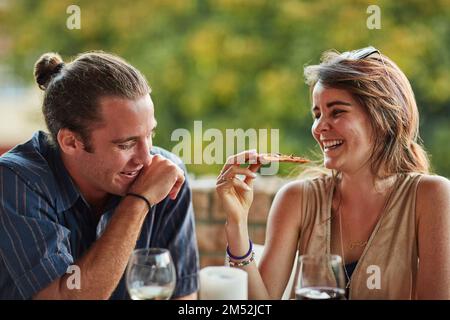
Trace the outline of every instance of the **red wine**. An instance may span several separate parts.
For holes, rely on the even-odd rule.
[[[344,289],[328,287],[306,287],[304,288],[296,289],[296,300],[345,300],[345,291]]]

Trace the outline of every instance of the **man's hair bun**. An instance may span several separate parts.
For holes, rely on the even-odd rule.
[[[34,75],[37,83],[40,89],[45,90],[48,86],[50,82],[53,77],[60,73],[61,69],[64,67],[64,63],[60,55],[56,53],[45,53],[38,59],[35,65],[34,70]]]

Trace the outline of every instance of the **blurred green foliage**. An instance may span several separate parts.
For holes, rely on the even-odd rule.
[[[129,61],[146,75],[152,88],[159,125],[155,143],[170,150],[178,142],[170,141],[171,132],[177,128],[192,129],[194,120],[202,120],[204,130],[208,128],[280,128],[281,152],[309,155],[316,147],[310,133],[311,122],[309,92],[303,80],[303,66],[318,63],[323,51],[333,48],[341,52],[373,44],[396,62],[409,78],[415,92],[421,115],[421,132],[425,147],[431,156],[434,172],[450,177],[449,125],[450,95],[450,0],[419,1],[364,1],[350,0],[342,1],[204,0],[106,1],[76,0],[18,0],[8,2],[7,10],[0,11],[3,37],[9,38],[10,48],[7,63],[13,66],[15,73],[31,83],[33,64],[43,52],[57,51],[66,59],[88,50],[104,50],[120,55]],[[81,30],[66,29],[66,7],[76,3],[81,9]],[[370,30],[366,27],[367,7],[376,3],[381,9],[381,29]],[[220,166],[190,165],[189,171],[199,174],[210,173],[215,174]]]

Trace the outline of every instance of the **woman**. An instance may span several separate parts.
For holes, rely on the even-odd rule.
[[[283,187],[275,197],[268,219],[265,248],[258,270],[252,258],[247,225],[248,211],[253,199],[252,180],[260,164],[252,164],[247,169],[234,164],[239,157],[251,158],[256,155],[249,151],[230,158],[218,178],[217,191],[227,213],[226,232],[231,265],[247,270],[249,278],[249,297],[253,299],[280,299],[292,271],[296,250],[301,254],[336,254],[342,256],[347,280],[349,299],[450,299],[450,183],[446,178],[428,175],[429,165],[426,154],[418,142],[418,111],[411,87],[406,77],[396,64],[372,47],[345,53],[325,52],[321,64],[306,67],[305,76],[312,93],[313,135],[323,151],[324,166],[333,172],[316,178],[292,182]],[[380,282],[376,287],[366,285],[372,265],[379,268]],[[244,181],[236,178],[237,174],[246,175]]]

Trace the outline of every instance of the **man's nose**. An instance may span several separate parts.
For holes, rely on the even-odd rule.
[[[152,147],[152,143],[151,140],[146,140],[140,143],[139,146],[138,154],[136,156],[136,160],[139,164],[148,165],[151,163],[152,155],[151,157],[150,151]]]

